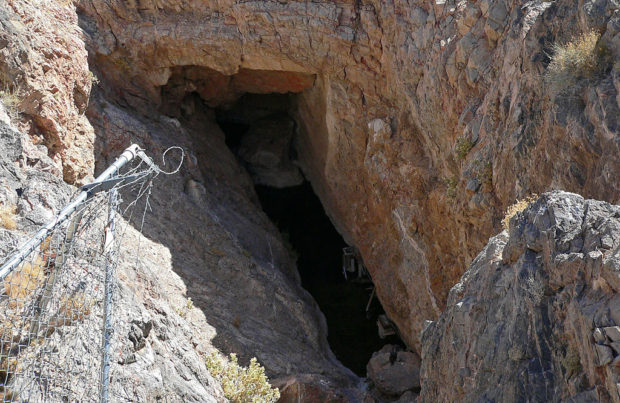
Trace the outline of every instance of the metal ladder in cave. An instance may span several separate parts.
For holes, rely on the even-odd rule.
[[[376,292],[376,287],[370,277],[369,273],[364,264],[358,251],[353,247],[349,246],[342,249],[342,269],[345,280],[349,280],[349,275],[354,276],[352,281],[363,282],[367,282],[373,285],[369,299],[365,309],[367,314]],[[379,337],[383,339],[391,335],[397,335],[396,325],[388,318],[386,314],[380,314],[377,318],[377,325]]]

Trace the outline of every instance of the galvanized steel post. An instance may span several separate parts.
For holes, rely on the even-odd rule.
[[[109,402],[109,384],[110,362],[110,344],[113,330],[111,324],[111,313],[112,295],[114,287],[113,281],[116,257],[116,249],[114,243],[115,220],[117,200],[117,189],[111,189],[109,196],[109,207],[108,222],[105,229],[105,237],[103,249],[106,257],[104,293],[103,331],[102,344],[102,354],[100,402],[105,403]]]

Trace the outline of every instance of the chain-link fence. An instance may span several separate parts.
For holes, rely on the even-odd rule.
[[[145,154],[135,145],[126,150],[117,161],[91,184],[83,187],[77,197],[61,211],[54,221],[44,227],[24,245],[15,251],[0,270],[0,401],[51,402],[108,401],[110,343],[111,303],[115,287],[115,270],[124,225],[131,220],[131,215],[141,200],[147,203],[153,179],[160,171]],[[122,203],[121,194],[132,201]]]

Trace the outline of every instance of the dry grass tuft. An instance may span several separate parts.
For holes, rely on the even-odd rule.
[[[15,219],[16,211],[16,206],[0,206],[0,226],[1,226],[9,230],[13,230],[17,228],[17,224]]]
[[[562,45],[556,44],[553,48],[553,54],[547,69],[545,79],[554,91],[559,92],[576,87],[580,81],[586,81],[594,79],[608,68],[610,63],[609,52],[606,48],[599,43],[600,33],[596,31],[590,31],[580,35],[571,41]]]
[[[12,120],[16,118],[18,114],[19,110],[19,106],[22,101],[22,97],[20,88],[16,86],[14,87],[5,86],[4,89],[0,90],[0,101],[4,106],[8,115]]]
[[[502,221],[502,225],[503,229],[508,230],[509,226],[510,220],[514,215],[523,211],[532,203],[539,197],[535,194],[534,194],[524,199],[517,200],[517,202],[507,208],[504,218]]]

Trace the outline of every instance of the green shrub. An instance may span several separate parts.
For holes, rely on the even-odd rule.
[[[216,352],[206,358],[206,365],[212,375],[220,382],[226,398],[235,403],[267,403],[276,402],[280,396],[279,389],[271,387],[265,374],[265,370],[258,362],[256,358],[251,358],[249,367],[239,366],[236,354],[230,353],[230,361],[221,358]]]
[[[545,79],[554,91],[559,92],[572,89],[579,86],[581,82],[587,82],[594,79],[605,71],[609,67],[611,59],[609,50],[599,43],[600,33],[594,31],[590,31],[580,35],[571,41],[563,45],[557,44],[553,46],[553,54],[550,62],[547,68]]]
[[[492,163],[488,161],[487,162],[477,161],[475,165],[476,171],[476,177],[481,184],[485,184],[492,185],[493,174]]]
[[[184,318],[186,317],[188,312],[192,310],[194,307],[194,305],[192,300],[189,296],[186,300],[186,301],[184,306],[178,307],[175,309],[178,315]]]
[[[582,372],[583,370],[580,357],[577,351],[571,348],[567,352],[562,363],[566,372],[567,378],[569,378]]]
[[[448,197],[453,199],[456,198],[457,194],[458,177],[454,176],[452,177],[447,177],[443,179],[444,183],[446,187],[446,194]]]
[[[469,139],[465,137],[459,137],[456,142],[455,149],[456,155],[459,160],[463,160],[469,152],[473,147],[474,146],[474,142]]]

